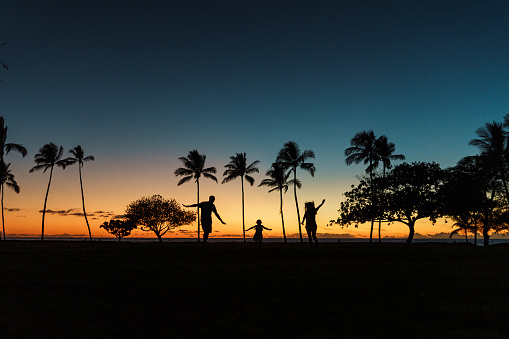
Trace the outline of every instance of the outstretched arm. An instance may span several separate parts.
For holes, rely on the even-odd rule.
[[[262,226],[264,229],[269,230],[273,230],[264,226]]]
[[[302,221],[302,225],[303,224],[305,223],[306,215],[305,213]]]
[[[213,211],[216,216],[218,219],[219,220],[220,220],[222,224],[226,224],[221,218],[217,212],[216,208],[214,207]]]
[[[256,227],[254,226],[251,227],[245,230],[248,231],[252,229]]]
[[[317,212],[319,208],[324,204],[325,200],[326,199],[323,199],[321,204],[316,208],[316,210]]]
[[[183,203],[183,206],[188,208],[193,207],[197,207],[198,205],[199,204],[185,205]]]

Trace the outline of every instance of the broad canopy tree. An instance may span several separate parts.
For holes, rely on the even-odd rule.
[[[126,219],[130,220],[143,231],[152,231],[157,237],[160,242],[162,242],[162,237],[170,230],[181,226],[190,224],[196,220],[196,216],[194,212],[190,212],[182,209],[180,204],[175,199],[165,199],[159,195],[154,195],[150,197],[144,197],[129,204],[126,209],[125,214]]]
[[[114,219],[104,223],[99,227],[105,229],[109,233],[113,235],[119,239],[119,243],[121,239],[131,234],[132,230],[136,228],[136,225],[132,221],[127,219],[123,220]]]
[[[376,218],[389,222],[401,222],[409,227],[409,233],[406,243],[412,243],[415,233],[415,222],[426,217],[434,223],[441,214],[441,208],[440,191],[443,185],[443,171],[437,163],[415,162],[411,164],[404,163],[397,166],[387,174],[386,178],[373,176],[373,180],[366,180],[362,179],[357,187],[353,186],[351,191],[344,193],[347,199],[341,203],[340,216],[334,223],[344,226],[368,222]],[[383,209],[373,207],[371,200],[372,191],[370,184],[385,188],[384,198],[386,203]]]

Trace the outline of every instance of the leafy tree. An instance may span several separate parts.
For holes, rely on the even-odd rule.
[[[179,160],[183,163],[184,167],[178,168],[174,171],[175,176],[183,176],[183,178],[179,181],[177,185],[179,186],[193,179],[195,179],[197,186],[197,204],[201,203],[200,202],[200,196],[199,179],[202,175],[206,178],[213,180],[217,183],[217,179],[214,175],[217,171],[215,167],[204,168],[205,165],[206,155],[199,154],[197,150],[193,150],[185,157],[180,157]],[[200,242],[200,214],[199,207],[197,207],[197,214],[198,226],[197,230],[198,238],[198,242]]]
[[[266,186],[270,188],[269,193],[275,191],[279,191],[280,195],[280,210],[284,240],[285,244],[287,241],[285,231],[283,209],[283,193],[287,193],[289,183],[288,182],[288,178],[291,172],[285,173],[285,167],[280,163],[277,162],[272,164],[270,169],[266,172],[266,176],[271,177],[267,179],[263,179],[259,186]]]
[[[30,173],[41,170],[45,173],[49,168],[50,170],[49,180],[45,197],[45,199],[42,220],[42,224],[41,241],[44,240],[44,225],[46,208],[48,195],[52,179],[53,169],[55,165],[64,169],[66,168],[67,164],[67,159],[61,159],[63,154],[63,147],[61,146],[59,147],[53,143],[49,143],[44,145],[34,157],[35,159],[36,166],[30,169]]]
[[[386,178],[373,176],[373,181],[361,178],[358,187],[353,186],[351,191],[344,193],[346,200],[341,203],[340,214],[337,220],[332,222],[344,226],[368,222],[376,217],[388,222],[401,222],[409,226],[409,235],[406,243],[412,243],[415,232],[415,224],[418,219],[427,218],[434,222],[441,216],[442,211],[440,193],[443,185],[444,175],[438,164],[432,163],[415,162],[411,164],[405,163],[398,165],[388,173]],[[376,209],[371,202],[372,182],[374,186],[384,185],[387,190],[387,206],[383,211]]]
[[[300,215],[297,194],[297,188],[301,188],[302,184],[297,178],[296,174],[297,168],[299,168],[308,172],[314,177],[316,169],[313,163],[307,162],[310,158],[315,158],[315,153],[311,150],[307,150],[301,151],[298,145],[292,141],[288,141],[279,152],[276,162],[280,163],[285,170],[289,170],[289,172],[293,173],[293,179],[289,181],[289,184],[293,185],[297,214],[298,227],[299,229],[300,241],[303,242],[300,219]]]
[[[2,220],[3,240],[5,240],[5,233],[4,212],[3,214],[4,208],[4,187],[6,186],[12,189],[17,193],[20,193],[20,188],[15,180],[14,176],[9,168],[10,164],[5,164],[4,160],[0,160],[0,180],[1,198]]]
[[[159,195],[154,195],[150,197],[144,197],[129,204],[126,209],[125,217],[132,222],[143,231],[152,231],[157,237],[160,242],[162,242],[162,238],[169,230],[192,223],[197,218],[194,213],[183,210],[178,202],[172,198],[168,200]]]
[[[442,210],[440,195],[444,180],[444,172],[437,163],[416,162],[411,164],[405,163],[396,166],[387,176],[387,208],[385,212],[386,219],[390,222],[401,222],[405,224],[409,227],[409,235],[407,239],[407,243],[412,243],[415,232],[415,222],[420,219],[428,217],[430,221],[435,222],[437,218],[441,216]]]
[[[259,169],[255,166],[260,162],[257,160],[247,166],[246,153],[237,153],[236,155],[230,157],[230,161],[225,167],[226,169],[223,174],[224,178],[222,183],[226,183],[231,181],[239,177],[241,178],[242,204],[242,210],[243,232],[244,242],[246,242],[245,231],[244,204],[244,179],[252,186],[254,183],[254,178],[250,176],[250,174],[259,172]]]
[[[122,238],[130,235],[132,231],[137,226],[130,220],[111,220],[108,222],[104,222],[100,227],[100,228],[104,228],[107,232],[113,235],[118,238],[119,242],[120,242]]]
[[[347,165],[356,164],[362,162],[369,165],[366,170],[370,177],[370,181],[369,185],[371,190],[371,203],[374,209],[376,205],[375,198],[375,191],[373,181],[374,171],[377,167],[379,158],[376,152],[376,145],[375,147],[376,138],[373,131],[369,130],[370,131],[363,131],[356,134],[350,141],[351,147],[345,149],[344,153],[346,157],[345,161]],[[370,242],[372,242],[372,238],[374,223],[374,219],[371,220]]]
[[[78,164],[79,172],[80,186],[81,190],[82,202],[83,211],[85,219],[89,233],[90,241],[92,241],[91,231],[90,228],[86,213],[84,196],[82,178],[82,173],[81,169],[85,161],[93,161],[95,158],[91,155],[85,157],[82,147],[79,145],[69,151],[74,157],[72,158],[67,158],[68,166],[76,163]]]

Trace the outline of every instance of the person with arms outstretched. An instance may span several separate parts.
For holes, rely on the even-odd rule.
[[[305,213],[301,224],[307,223],[305,227],[307,231],[308,236],[310,245],[312,246],[312,240],[314,240],[317,248],[318,246],[318,241],[316,235],[317,227],[316,220],[316,216],[317,212],[324,203],[326,199],[323,199],[322,203],[317,207],[315,207],[314,202],[305,202]]]
[[[255,234],[253,237],[253,241],[259,245],[257,246],[261,246],[261,243],[263,239],[263,229],[270,230],[272,230],[270,228],[266,228],[266,227],[262,225],[262,222],[259,218],[259,220],[257,220],[256,225],[253,226],[245,230],[248,231],[254,229],[256,230]]]
[[[216,216],[220,220],[222,224],[226,224],[221,218],[218,213],[214,204],[215,198],[214,196],[210,196],[208,201],[202,202],[198,204],[186,205],[182,205],[185,207],[199,207],[201,210],[201,214],[200,218],[203,231],[203,238],[204,244],[208,239],[209,235],[212,231],[212,211]]]

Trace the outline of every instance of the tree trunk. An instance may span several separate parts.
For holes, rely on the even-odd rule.
[[[1,200],[2,218],[2,223],[3,237],[4,242],[5,240],[5,233],[4,216],[4,207],[3,203],[4,197],[4,185],[3,183],[0,187],[1,193]]]
[[[199,202],[200,204],[199,197],[199,180],[198,178],[196,182],[197,184],[197,213],[198,227],[197,232],[198,240],[198,244],[200,241],[200,213]]]
[[[280,208],[282,224],[282,228],[283,232],[284,242],[287,243],[287,239],[286,238],[284,222],[283,209],[283,197],[282,188],[280,191]]]
[[[244,179],[242,175],[241,177],[241,181],[242,193],[242,215],[243,229],[243,233],[244,243],[246,242],[245,227],[245,222],[244,205],[244,187],[243,183]]]
[[[82,201],[83,211],[89,234],[90,241],[92,241],[91,231],[90,228],[86,213],[85,206],[84,196],[82,180],[81,168],[82,164],[78,163],[79,167],[79,171],[80,185],[81,189]]]
[[[119,241],[120,244],[122,237],[118,237]]]
[[[489,245],[490,236],[489,233],[489,227],[483,227],[483,233],[484,243],[484,247],[490,246]]]
[[[43,211],[42,222],[41,241],[45,240],[44,239],[44,229],[45,215],[47,203],[47,200],[49,192],[51,182],[52,178],[53,167],[52,165],[50,172],[49,180],[47,188],[47,193],[46,191],[44,206]]]
[[[300,238],[301,243],[303,243],[303,240],[301,228],[300,215],[296,189],[297,189],[296,184],[296,168],[293,169],[294,173],[294,192],[296,207],[298,219],[299,232]]]
[[[409,235],[406,241],[406,243],[412,243],[414,237],[415,231],[414,227],[415,225],[415,221],[408,221],[410,222],[406,225],[409,227]]]
[[[372,159],[370,157],[370,179],[371,197],[372,211],[373,215],[370,217],[372,217],[371,222],[370,237],[370,241],[368,242],[372,243],[373,237],[374,219],[375,219],[374,214],[374,205],[375,207],[374,200],[374,194],[373,179],[372,168],[371,170],[372,163]]]

